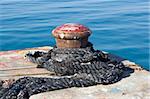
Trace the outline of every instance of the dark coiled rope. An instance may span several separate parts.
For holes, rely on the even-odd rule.
[[[31,95],[43,92],[56,90],[65,88],[76,87],[84,87],[99,84],[109,84],[114,83],[118,81],[122,78],[124,67],[122,63],[115,61],[109,59],[106,54],[98,50],[94,50],[91,44],[89,42],[89,45],[85,48],[63,48],[63,49],[55,47],[47,52],[40,52],[38,51],[34,53],[29,53],[26,55],[29,60],[34,63],[38,64],[38,67],[42,68],[46,68],[48,70],[52,72],[55,72],[57,76],[55,77],[45,78],[27,77],[21,78],[14,83],[7,90],[5,90],[3,94],[2,91],[0,95],[1,99],[28,99]]]

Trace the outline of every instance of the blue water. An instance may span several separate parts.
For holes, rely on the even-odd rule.
[[[51,33],[52,29],[59,25],[70,22],[79,23],[83,24],[89,27],[93,32],[92,36],[90,37],[90,41],[93,43],[95,48],[113,53],[142,65],[143,67],[147,69],[149,68],[149,64],[148,60],[149,56],[149,47],[148,49],[149,41],[149,29],[148,24],[149,26],[148,15],[149,17],[148,8],[148,0],[1,0],[0,3],[0,50],[3,51],[10,50],[21,49],[40,46],[53,46],[55,43],[54,38],[52,38]]]

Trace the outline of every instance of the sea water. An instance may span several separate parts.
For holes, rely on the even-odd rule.
[[[54,46],[55,44],[54,38],[52,37],[51,32],[56,26],[66,23],[80,23],[89,27],[94,33],[90,36],[90,41],[94,44],[94,48],[109,52],[130,60],[133,61],[147,69],[149,68],[149,61],[148,63],[149,55],[149,22],[148,18],[149,14],[149,10],[148,6],[149,4],[148,0],[0,0],[0,49],[1,51],[21,49],[34,47],[45,46]]]

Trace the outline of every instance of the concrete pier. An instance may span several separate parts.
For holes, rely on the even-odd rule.
[[[126,66],[134,70],[134,72],[129,75],[118,82],[113,84],[107,85],[98,85],[89,87],[79,88],[71,88],[59,90],[48,92],[42,93],[35,95],[31,96],[30,99],[150,99],[150,83],[149,85],[150,79],[150,72],[143,69],[139,66],[134,63],[135,62],[130,62],[129,60],[125,60],[121,58],[110,54],[110,56],[115,57],[117,61],[118,60],[122,61]],[[52,48],[50,47],[41,47],[37,48],[31,48],[22,50],[6,51],[0,52],[0,80],[17,79],[21,77],[27,76],[42,77],[49,77],[52,73],[48,71],[45,69],[40,68],[36,68],[36,64],[34,64],[28,61],[24,56],[27,52],[31,51],[35,51],[39,50],[43,51],[47,51]],[[128,74],[129,73],[125,73],[124,75]]]

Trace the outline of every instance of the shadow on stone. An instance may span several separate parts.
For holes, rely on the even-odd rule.
[[[134,74],[134,69],[133,69],[129,67],[125,66],[124,69],[122,77],[120,80],[122,80],[124,78],[129,77],[133,72]],[[114,61],[121,62],[125,61],[126,59],[123,58],[115,55],[114,54],[110,54],[109,52],[108,57],[109,59]]]
[[[134,69],[133,69],[129,67],[125,67],[123,73],[122,78],[124,78],[129,77],[133,72],[134,74]]]

